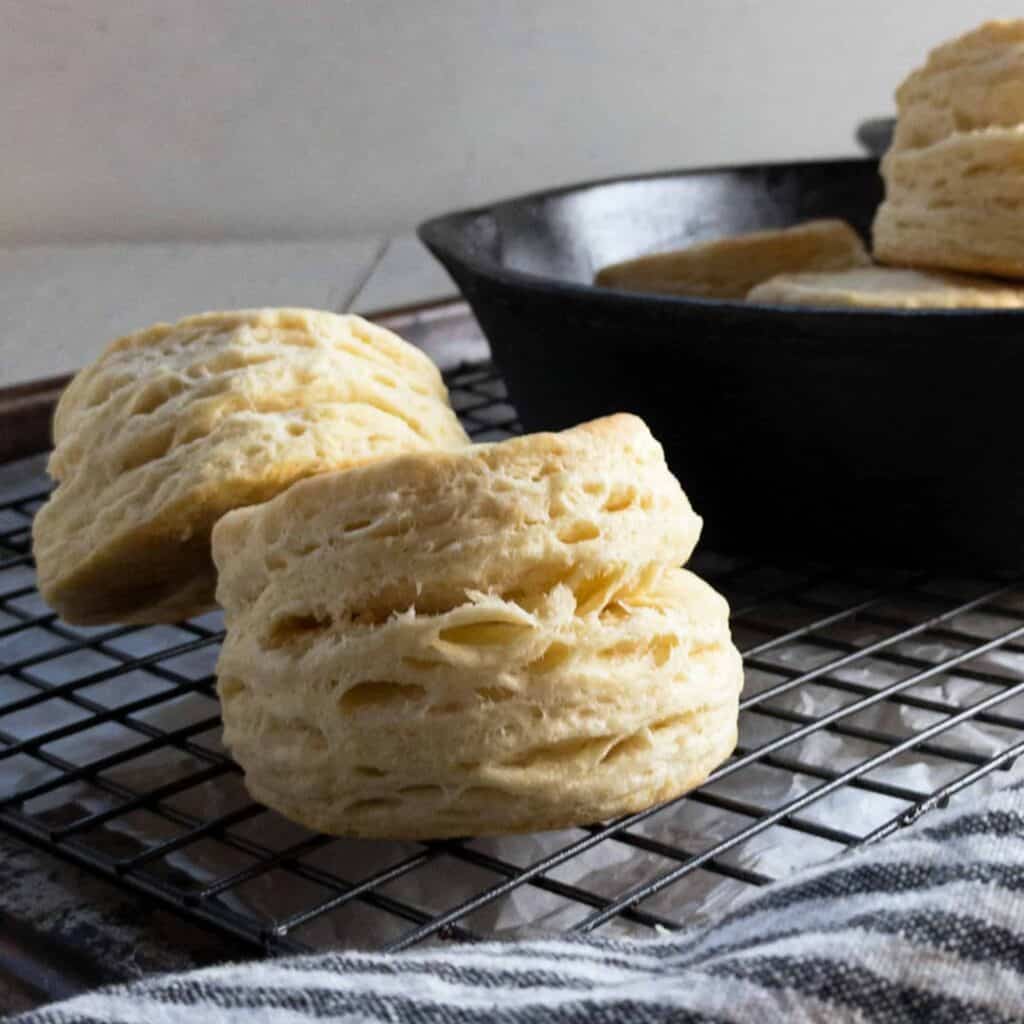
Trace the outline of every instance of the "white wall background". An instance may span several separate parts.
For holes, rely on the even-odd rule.
[[[574,179],[685,165],[853,153],[853,128],[862,117],[889,113],[894,85],[936,43],[988,17],[1019,15],[1019,4],[954,0],[406,0],[0,0],[0,243],[108,240],[307,238],[409,229],[417,220],[445,209]]]

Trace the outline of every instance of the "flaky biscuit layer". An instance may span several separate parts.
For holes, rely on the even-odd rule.
[[[468,441],[449,406],[441,376],[427,357],[392,333],[358,318],[316,311],[282,309],[203,314],[120,338],[70,383],[57,408],[49,470],[59,486],[35,519],[33,540],[43,596],[68,622],[169,622],[211,608],[215,575],[209,553],[209,530],[225,511],[270,498],[300,478],[405,451],[459,447]]]
[[[993,128],[980,131],[957,133],[923,149],[891,151],[882,162],[887,196],[877,212],[873,228],[875,255],[885,263],[936,268],[1024,279],[1024,128]]]

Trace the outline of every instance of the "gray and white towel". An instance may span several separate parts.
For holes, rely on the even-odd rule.
[[[819,1022],[929,1022],[933,1024],[1007,1024],[1024,1021],[1024,789],[1020,783],[972,804],[931,816],[883,844],[846,855],[766,889],[712,925],[649,941],[606,941],[586,937],[502,944],[492,943],[384,955],[339,953],[219,967],[110,988],[14,1018],[10,1024],[299,1024],[313,1020],[386,1021],[395,1024],[542,1024],[611,1024],[615,1022],[737,1022],[755,1024]]]

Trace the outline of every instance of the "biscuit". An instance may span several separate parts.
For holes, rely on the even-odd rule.
[[[227,745],[243,768],[253,797],[316,830],[345,835],[414,838],[517,832],[586,823],[650,806],[699,784],[733,750],[742,669],[729,635],[727,603],[708,586],[678,565],[693,551],[701,525],[642,420],[621,414],[557,434],[539,434],[451,453],[413,454],[303,481],[268,503],[227,514],[214,529],[213,548],[228,628],[217,669]]]
[[[956,274],[873,267],[836,272],[781,275],[757,286],[748,296],[748,300],[755,302],[832,307],[862,307],[916,309],[941,308],[1024,308],[1024,289],[989,279]]]
[[[302,477],[405,451],[458,447],[469,442],[449,406],[441,375],[426,356],[390,332],[356,317],[309,310],[282,309],[208,313],[153,327],[114,341],[97,361],[76,376],[60,400],[54,419],[54,449],[47,468],[59,485],[34,520],[34,545],[40,590],[47,601],[69,622],[87,624],[108,622],[143,623],[175,621],[214,607],[215,574],[209,548],[211,526],[228,510],[270,498]]]
[[[655,254],[604,267],[596,274],[595,283],[605,287],[673,295],[726,299],[745,297],[752,287],[778,274],[814,270],[839,270],[868,264],[870,260],[860,238],[850,226],[841,220],[813,220],[790,228],[760,231],[701,243],[682,250]]]
[[[995,127],[1010,127],[1024,122],[1024,20],[989,22],[933,50],[924,65],[908,76],[896,91],[898,121],[893,142],[893,149],[912,149],[931,145],[953,134]]]
[[[887,196],[877,212],[873,228],[875,256],[884,263],[965,271],[1016,278],[1024,276],[1024,127],[1020,128],[996,128],[954,134],[922,149],[890,151],[881,162]]]

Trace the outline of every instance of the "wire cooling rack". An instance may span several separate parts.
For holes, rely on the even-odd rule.
[[[169,627],[71,628],[47,609],[34,587],[30,522],[48,489],[39,463],[0,490],[0,828],[212,926],[279,953],[343,945],[397,949],[430,939],[467,939],[539,929],[643,934],[693,923],[794,869],[883,837],[970,786],[990,786],[993,769],[1010,768],[1024,744],[1024,588],[1012,580],[952,578],[903,572],[772,566],[704,554],[692,566],[727,594],[734,610],[733,629],[747,665],[738,750],[702,788],[667,805],[606,824],[536,836],[420,843],[355,841],[310,834],[251,801],[222,743],[212,673],[221,634],[218,614]],[[464,365],[447,375],[454,405],[477,440],[506,438],[519,430],[500,378],[490,363]]]

